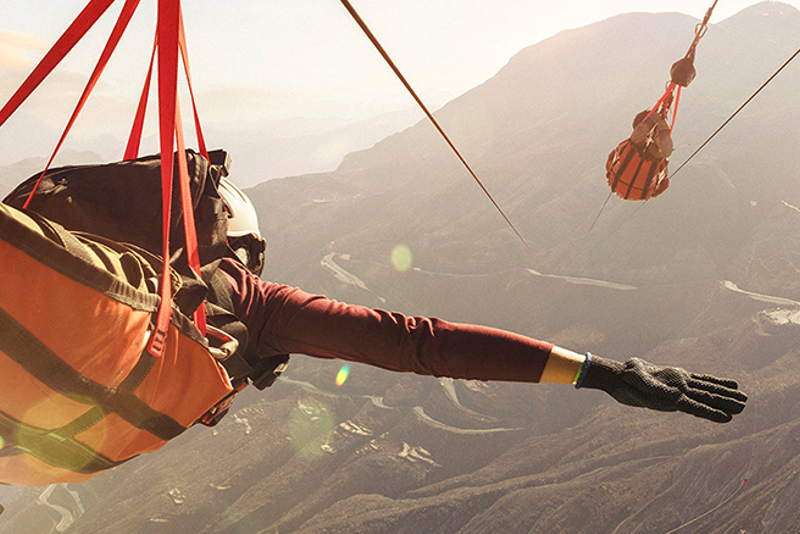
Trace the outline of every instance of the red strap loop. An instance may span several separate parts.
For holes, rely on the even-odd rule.
[[[158,43],[158,31],[156,37],[149,67],[136,115],[130,134],[124,157],[125,160],[138,158],[140,144],[143,133],[144,122],[155,56]],[[183,61],[186,78],[192,104],[198,148],[199,153],[208,161],[209,158],[199,117],[191,79],[182,13],[181,13],[179,31],[179,44]]]
[[[152,53],[143,88],[129,137],[124,156],[124,160],[136,159],[139,154],[140,144],[143,132],[144,123],[147,106],[147,100],[149,96],[151,80],[158,43],[158,32],[156,31]]]
[[[174,2],[159,0],[157,30],[159,36],[158,53],[159,128],[160,134],[160,154],[162,193],[162,232],[163,236],[162,249],[162,281],[160,291],[161,301],[157,315],[155,333],[148,346],[148,351],[155,357],[160,357],[163,352],[171,316],[171,302],[172,298],[170,268],[170,246],[169,239],[171,215],[173,168],[173,156],[175,129],[177,82],[177,21],[178,11]]]
[[[0,111],[0,126],[4,123],[52,71],[103,14],[115,0],[91,0],[57,41]]]
[[[159,114],[162,190],[163,265],[161,291],[161,302],[157,316],[156,331],[148,347],[148,351],[155,357],[161,357],[171,315],[170,255],[169,236],[170,231],[173,172],[173,150],[177,140],[180,191],[186,240],[186,250],[189,266],[199,279],[200,273],[199,259],[191,196],[185,158],[185,151],[179,111],[177,86],[178,52],[180,39],[181,13],[179,0],[158,0],[158,18]],[[195,324],[205,336],[205,318],[203,306],[195,312]]]
[[[675,101],[672,114],[672,120],[670,128],[670,135],[673,132],[679,103],[680,99],[681,91],[682,87],[678,85],[676,93]]]
[[[39,185],[50,167],[86,102],[121,38],[139,4],[139,0],[126,0],[118,19],[94,69],[74,110],[52,154],[38,180],[34,186],[23,207],[27,208]]]
[[[185,154],[185,146],[179,106],[176,106],[176,132],[180,187],[181,201],[184,220],[184,228],[186,252],[189,266],[199,280],[201,276],[200,265],[193,205],[191,196],[187,165]],[[194,313],[194,323],[205,336],[206,330],[206,322],[205,309],[202,304]]]
[[[203,135],[198,113],[192,84],[185,36],[185,32],[182,14],[181,12],[179,31],[179,43],[182,55],[186,78],[192,105],[195,124],[196,136],[198,144],[198,149],[200,153],[206,160],[210,162],[210,160]]]
[[[178,103],[177,79],[178,71],[178,50],[182,55],[191,97],[200,153],[208,160],[207,151],[202,133],[191,83],[180,0],[159,0],[156,37],[147,76],[125,152],[125,159],[134,159],[138,154],[155,57],[158,52],[159,119],[162,195],[163,262],[160,305],[157,315],[155,332],[148,345],[148,351],[157,357],[162,355],[171,316],[172,307],[169,236],[171,215],[173,172],[173,156],[176,142],[180,157],[178,162],[180,190],[188,262],[191,270],[199,279],[200,275],[199,256],[181,120]],[[108,9],[115,0],[91,0],[25,80],[0,111],[0,126],[8,119],[52,71]],[[39,180],[45,175],[100,77],[139,4],[139,0],[126,0],[113,30],[64,131]],[[204,335],[206,327],[204,310],[201,306],[195,313],[195,323]]]

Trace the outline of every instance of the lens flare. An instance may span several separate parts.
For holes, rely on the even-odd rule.
[[[70,453],[62,457],[63,467],[71,471],[80,472],[90,464],[96,457],[89,450],[101,451],[108,438],[108,419],[104,417],[105,413],[99,413],[99,408],[89,409],[88,413],[86,408],[95,402],[87,397],[70,399],[54,395],[43,399],[29,408],[21,417],[21,421],[33,427],[50,428],[61,426],[67,421],[73,421],[82,416],[86,417],[83,421],[91,421],[81,429],[81,441],[90,449],[79,449],[71,448]],[[27,431],[20,426],[11,440],[23,451],[42,449],[40,433]],[[93,415],[99,415],[92,423]],[[5,444],[0,439],[0,447]]]
[[[327,406],[314,399],[305,399],[300,401],[289,417],[288,428],[289,439],[297,456],[308,461],[312,461],[324,454],[334,430],[334,418]]]
[[[413,259],[410,249],[405,245],[400,244],[394,247],[391,253],[391,261],[395,269],[400,272],[404,272],[411,268]]]
[[[350,369],[348,365],[343,365],[337,374],[335,381],[335,385],[337,388],[342,386],[348,377]]]

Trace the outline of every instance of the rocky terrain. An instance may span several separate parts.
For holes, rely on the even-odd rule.
[[[348,156],[336,172],[271,180],[250,189],[269,245],[265,277],[350,302],[459,321],[492,325],[616,359],[635,357],[737,379],[750,398],[745,412],[724,426],[681,414],[649,412],[619,405],[602,393],[561,386],[440,380],[351,365],[348,380],[339,388],[333,382],[342,363],[294,356],[285,378],[264,393],[245,390],[226,419],[213,429],[195,427],[157,453],[136,459],[87,483],[54,488],[0,489],[0,532],[277,534],[368,533],[759,533],[800,532],[800,349],[800,110],[798,65],[791,65],[675,177],[667,193],[642,205],[611,198],[590,233],[589,229],[608,195],[603,166],[608,152],[629,134],[631,117],[659,99],[671,64],[685,53],[697,20],[684,15],[633,13],[562,33],[519,52],[496,76],[440,109],[437,117],[535,252],[528,253],[427,121]],[[764,1],[710,27],[697,52],[697,79],[682,94],[674,137],[678,148],[669,165],[674,170],[800,46],[800,12],[785,4]],[[396,270],[390,256],[399,244],[413,253],[411,269]]]

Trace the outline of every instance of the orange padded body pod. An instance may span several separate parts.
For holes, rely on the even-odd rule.
[[[0,325],[0,483],[31,486],[85,480],[142,453],[156,451],[195,422],[232,390],[226,371],[214,360],[202,335],[188,319],[173,307],[166,351],[160,359],[145,351],[159,297],[147,290],[147,279],[155,276],[148,253],[99,238],[71,233],[46,219],[0,204]]]

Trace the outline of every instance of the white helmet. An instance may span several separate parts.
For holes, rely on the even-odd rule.
[[[264,266],[266,243],[260,233],[256,211],[250,199],[230,181],[222,177],[219,184],[218,191],[223,203],[223,209],[228,214],[227,235],[229,248],[242,263],[246,267],[255,275],[260,276]]]
[[[256,211],[251,201],[242,191],[226,178],[222,177],[219,184],[218,191],[224,203],[224,209],[229,216],[228,220],[227,235],[230,237],[239,237],[249,235],[254,235],[259,239],[263,239],[260,233]]]

